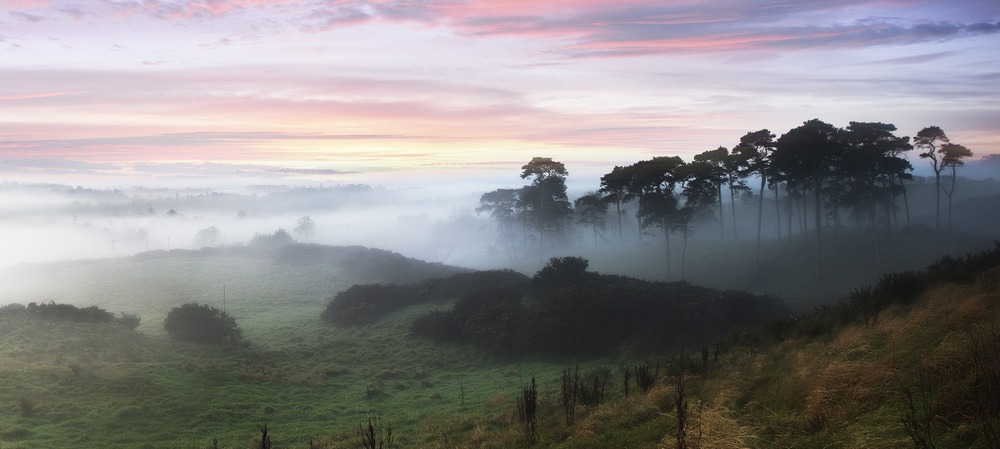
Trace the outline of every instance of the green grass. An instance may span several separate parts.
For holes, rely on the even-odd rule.
[[[424,304],[399,311],[372,326],[334,328],[319,321],[327,297],[354,282],[346,267],[335,263],[283,264],[269,259],[180,253],[173,257],[61,264],[31,280],[34,286],[9,290],[6,300],[24,302],[43,298],[141,314],[144,321],[136,333],[112,324],[77,324],[0,318],[0,447],[209,448],[216,437],[223,448],[247,448],[259,434],[256,426],[267,422],[276,448],[307,447],[311,439],[325,448],[359,447],[351,435],[368,416],[379,415],[395,429],[400,447],[542,447],[547,448],[672,447],[676,424],[670,375],[648,394],[622,397],[618,360],[505,360],[488,357],[471,347],[435,344],[412,336],[408,327],[417,316],[448,304]],[[939,389],[944,405],[977,386],[967,376],[947,370],[950,362],[967,363],[966,330],[984,319],[981,311],[997,305],[995,270],[973,287],[940,287],[919,303],[884,311],[877,326],[850,325],[830,336],[786,341],[770,348],[729,348],[706,376],[692,376],[689,385],[692,430],[688,439],[705,447],[906,447],[910,441],[898,422],[904,410],[892,374],[928,365],[955,380],[953,388]],[[169,340],[161,328],[168,309],[190,300],[221,306],[221,283],[227,284],[227,308],[236,318],[249,344],[237,348],[209,347]],[[560,374],[580,362],[580,373],[600,365],[613,368],[606,403],[589,410],[579,409],[575,425],[566,426],[559,403]],[[540,402],[539,441],[529,446],[514,417],[514,400],[533,375],[538,379]],[[939,447],[969,447],[977,442],[969,425],[940,428]]]
[[[483,405],[499,397],[513,397],[532,375],[555,380],[565,365],[551,362],[508,362],[485,356],[470,347],[439,345],[409,335],[411,320],[439,305],[425,305],[396,313],[376,325],[346,329],[332,327],[319,321],[327,297],[355,282],[338,263],[285,264],[262,258],[232,256],[204,257],[192,251],[166,257],[108,260],[60,264],[20,280],[32,281],[8,292],[9,301],[52,300],[140,314],[143,321],[135,333],[114,325],[56,323],[30,320],[0,321],[0,399],[0,446],[61,447],[79,444],[96,447],[209,447],[216,437],[222,447],[241,447],[256,436],[258,424],[268,423],[277,446],[305,446],[308,440],[350,434],[370,415],[380,415],[396,428],[401,442],[414,438],[425,423],[453,416],[482,417],[491,411]],[[170,308],[192,300],[222,308],[222,284],[226,284],[226,307],[243,330],[247,346],[238,348],[208,347],[168,340],[161,324]],[[36,410],[31,416],[19,416],[17,400],[29,396]]]

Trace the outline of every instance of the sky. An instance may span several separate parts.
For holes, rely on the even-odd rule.
[[[0,0],[0,177],[7,182],[49,182],[88,186],[247,183],[491,184],[498,187],[523,184],[519,168],[537,155],[565,162],[571,181],[597,188],[600,176],[614,167],[661,155],[691,156],[721,146],[732,147],[744,133],[766,128],[779,135],[814,117],[841,127],[853,121],[894,123],[906,137],[934,124],[979,156],[1000,152],[1000,2],[993,0],[719,0],[532,0],[467,1],[459,0]]]

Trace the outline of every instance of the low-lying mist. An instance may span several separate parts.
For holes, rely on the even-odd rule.
[[[0,271],[18,264],[87,259],[123,258],[149,251],[180,250],[250,245],[256,237],[284,232],[294,242],[339,246],[357,245],[387,250],[425,261],[476,269],[513,268],[530,276],[552,256],[586,257],[595,271],[653,280],[687,281],[705,286],[768,293],[814,303],[828,300],[874,280],[884,272],[918,268],[938,257],[981,249],[1000,236],[1000,182],[961,180],[951,216],[953,232],[935,231],[933,180],[919,177],[907,185],[909,204],[893,213],[893,231],[876,243],[865,225],[856,223],[845,211],[837,220],[828,217],[823,236],[829,275],[828,284],[817,284],[813,275],[813,223],[809,204],[789,203],[782,191],[777,208],[772,191],[765,192],[762,222],[763,256],[755,256],[758,196],[736,197],[735,209],[724,192],[722,223],[716,206],[696,218],[686,236],[681,231],[672,233],[668,260],[663,232],[654,226],[639,230],[634,203],[624,204],[620,227],[612,205],[601,227],[580,224],[574,216],[566,220],[560,237],[541,244],[531,225],[519,221],[503,235],[488,213],[476,213],[483,191],[434,187],[388,188],[353,185],[315,187],[249,186],[222,190],[136,187],[112,189],[93,189],[55,185],[4,184],[0,189]],[[570,201],[588,192],[570,191]],[[789,268],[804,271],[790,275]],[[0,296],[0,303],[12,301]]]
[[[297,242],[337,245],[360,245],[388,249],[426,260],[446,262],[476,246],[469,240],[480,239],[486,221],[473,213],[479,196],[461,193],[432,197],[420,189],[399,190],[381,189],[359,185],[307,188],[272,186],[248,187],[240,191],[144,189],[140,187],[129,189],[95,190],[53,185],[5,185],[0,196],[0,244],[5,249],[0,256],[0,269],[21,263],[131,256],[146,251],[244,245],[258,235],[268,235],[283,229]]]

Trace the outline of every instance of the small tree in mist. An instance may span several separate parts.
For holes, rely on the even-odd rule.
[[[303,237],[304,238],[311,238],[315,231],[315,223],[310,216],[306,215],[298,219],[296,223],[296,227],[292,230],[295,234]]]
[[[199,231],[196,235],[194,241],[196,247],[210,247],[215,246],[221,237],[221,232],[216,226],[210,226]]]
[[[594,245],[598,246],[598,230],[603,231],[606,229],[606,217],[610,203],[605,202],[599,193],[589,193],[575,200],[574,204],[577,214],[577,222],[584,225],[588,225],[592,228],[594,241]]]
[[[521,190],[522,199],[530,206],[527,211],[531,221],[539,232],[539,245],[540,255],[545,255],[545,242],[562,233],[564,221],[572,215],[572,208],[567,196],[565,180],[568,174],[564,164],[546,157],[534,157],[531,161],[523,166],[521,175],[522,179],[531,179],[531,184]]]

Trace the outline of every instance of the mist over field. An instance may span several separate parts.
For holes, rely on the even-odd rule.
[[[447,441],[527,447],[559,447],[565,441],[613,441],[614,448],[674,439],[688,425],[676,421],[687,395],[708,400],[719,391],[738,391],[750,375],[759,387],[727,401],[760,401],[788,411],[789,418],[775,418],[735,402],[699,406],[695,421],[730,427],[766,420],[791,429],[775,437],[755,429],[753,434],[807,448],[855,441],[888,418],[920,420],[904,406],[908,386],[846,392],[833,373],[851,369],[850,385],[887,385],[888,379],[922,379],[885,362],[900,355],[928,364],[958,328],[974,342],[1000,340],[987,326],[1000,246],[1000,183],[990,177],[957,177],[948,205],[935,214],[935,179],[921,175],[905,182],[906,204],[889,196],[877,214],[828,207],[817,215],[805,196],[784,188],[730,196],[727,187],[709,189],[708,202],[682,226],[664,232],[658,217],[641,214],[658,196],[640,196],[603,208],[585,203],[605,182],[574,178],[570,175],[519,177],[516,171],[497,184],[374,186],[360,184],[94,188],[53,184],[4,183],[0,188],[0,355],[0,441],[68,448],[66,441],[96,442],[103,447],[275,447],[362,448],[397,438],[401,447],[440,447]],[[939,399],[969,412],[940,426],[952,448],[985,440],[989,433],[946,430],[994,423],[974,402],[982,396],[973,370],[959,376],[969,390],[950,391]],[[537,157],[524,167],[525,173],[559,174],[563,163]],[[891,404],[884,412],[846,403],[854,394]],[[510,198],[531,198],[541,184],[553,195],[553,203],[511,203]],[[902,425],[886,430],[886,447],[896,447],[909,439]],[[993,355],[972,345],[962,358],[981,365]],[[958,298],[970,297],[966,312],[941,312]],[[843,434],[809,427],[816,419],[851,431]],[[541,219],[554,203],[566,208],[551,225]],[[816,408],[832,402],[841,414],[816,416]],[[722,430],[696,440],[744,438]],[[696,198],[690,189],[677,189],[687,209]],[[962,167],[975,175],[988,160]],[[528,400],[539,413],[523,419]]]
[[[677,238],[671,243],[673,272],[666,275],[663,234],[647,227],[638,235],[634,201],[623,206],[620,236],[614,208],[607,212],[599,229],[569,217],[561,239],[540,249],[537,229],[515,227],[514,235],[504,235],[489,211],[480,210],[482,195],[496,187],[507,188],[527,184],[513,173],[499,186],[466,183],[457,188],[434,184],[387,187],[375,187],[362,184],[281,186],[277,185],[230,186],[223,188],[141,187],[91,188],[53,184],[5,183],[0,189],[0,243],[6,249],[0,256],[0,270],[21,264],[88,259],[125,258],[147,252],[248,246],[255,239],[284,231],[291,242],[339,246],[361,246],[387,250],[420,260],[473,269],[513,268],[530,276],[551,257],[576,256],[587,258],[595,271],[654,280],[686,280],[702,285],[773,293],[811,304],[832,301],[852,287],[869,283],[886,271],[919,267],[942,254],[961,254],[1000,236],[997,208],[1000,184],[988,176],[997,160],[972,161],[960,171],[977,177],[962,177],[954,200],[954,236],[920,257],[900,256],[900,260],[847,274],[828,290],[784,289],[755,283],[734,273],[734,267],[753,265],[745,259],[756,234],[756,195],[740,193],[733,208],[727,191],[723,196],[722,224],[716,211],[709,208],[693,220],[686,250],[687,273],[677,271],[682,244]],[[934,227],[933,178],[919,176],[908,184],[911,228],[916,232]],[[792,222],[795,234],[802,234],[801,210],[775,209],[773,197],[765,194],[762,234],[766,245],[781,245],[778,232]],[[568,175],[570,202],[600,187],[595,180],[575,179]],[[840,230],[849,235],[855,227],[846,220]],[[869,260],[864,254],[847,254],[848,259]],[[791,257],[777,253],[776,259]]]

